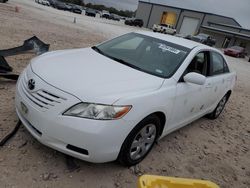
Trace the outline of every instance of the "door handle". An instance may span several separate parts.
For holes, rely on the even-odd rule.
[[[212,84],[210,83],[209,83],[204,87],[208,88],[212,88]]]

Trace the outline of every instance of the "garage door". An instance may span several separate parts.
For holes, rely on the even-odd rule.
[[[199,23],[199,19],[187,17],[184,17],[183,20],[180,30],[180,33],[183,34],[187,35],[191,34],[192,35],[196,34],[196,31]]]

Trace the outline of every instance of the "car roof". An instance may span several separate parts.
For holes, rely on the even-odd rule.
[[[199,47],[203,47],[211,49],[214,49],[210,47],[200,43],[186,39],[179,37],[177,37],[170,35],[163,34],[159,33],[155,33],[150,31],[137,31],[139,32],[134,32],[136,33],[144,35],[153,37],[159,39],[167,41],[187,48],[192,49],[199,46]]]

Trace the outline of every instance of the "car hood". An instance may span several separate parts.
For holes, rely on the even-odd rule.
[[[226,51],[231,51],[232,52],[239,53],[241,51],[231,48],[227,48]]]
[[[32,71],[42,79],[51,85],[71,94],[83,101],[108,104],[112,104],[121,98],[132,95],[138,95],[155,90],[159,89],[163,83],[164,79],[142,72],[117,62],[98,53],[91,48],[84,48],[86,49],[67,50],[50,52],[33,59],[31,63]]]

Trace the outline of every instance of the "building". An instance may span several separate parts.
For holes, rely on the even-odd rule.
[[[186,7],[184,9],[182,2],[177,0],[139,0],[138,8],[136,14],[136,18],[142,19],[144,22],[144,27],[152,28],[153,24],[157,24],[161,23],[173,25],[176,29],[178,33],[185,35],[194,35],[200,33],[204,33],[208,34],[212,36],[216,39],[216,47],[221,48],[225,48],[236,45],[241,46],[246,48],[248,54],[250,54],[250,30],[242,28],[240,24],[233,18],[228,17],[211,13],[208,12],[201,7],[194,9],[191,7],[184,6]]]

